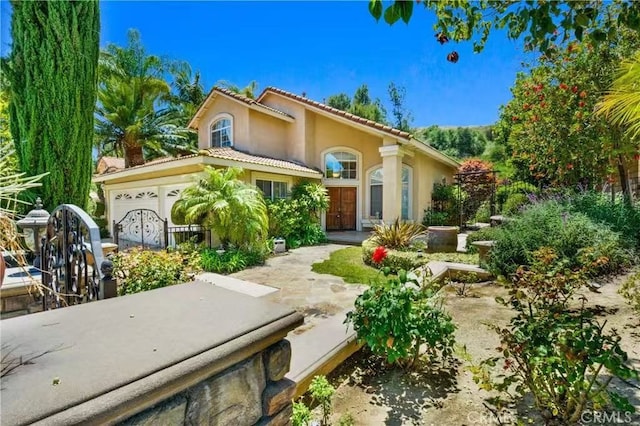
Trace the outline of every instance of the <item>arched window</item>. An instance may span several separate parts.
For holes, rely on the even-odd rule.
[[[335,179],[358,179],[357,173],[358,163],[356,154],[342,151],[336,151],[325,154],[325,177]]]
[[[368,182],[369,188],[369,217],[376,218],[380,219],[382,217],[383,203],[383,169],[380,167],[369,173],[369,178]],[[409,166],[403,165],[402,174],[401,219],[406,220],[410,219],[411,205],[411,186],[412,172]]]
[[[230,116],[224,116],[226,117],[216,120],[211,126],[211,147],[214,148],[228,147],[233,146],[232,125],[232,121]]]

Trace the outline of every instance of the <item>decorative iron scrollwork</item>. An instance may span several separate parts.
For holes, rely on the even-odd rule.
[[[104,298],[102,287],[103,272],[100,267],[103,261],[103,255],[100,237],[99,228],[87,213],[75,205],[65,204],[59,206],[52,212],[47,225],[46,235],[42,239],[41,253],[42,263],[42,282],[44,289],[43,306],[45,310],[92,301]]]
[[[116,242],[120,248],[126,248],[136,246],[140,246],[148,248],[162,248],[166,247],[166,243],[167,221],[162,219],[155,211],[148,209],[136,209],[130,211],[118,222],[114,224],[114,231]]]

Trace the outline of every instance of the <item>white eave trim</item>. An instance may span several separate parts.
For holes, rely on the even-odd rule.
[[[321,172],[316,172],[286,169],[274,166],[265,165],[228,159],[213,157],[204,157],[206,165],[211,165],[228,167],[237,166],[247,170],[292,176],[305,177],[315,179],[322,179],[323,176]]]

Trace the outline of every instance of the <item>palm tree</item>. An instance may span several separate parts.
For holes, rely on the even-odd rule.
[[[239,178],[243,172],[242,168],[232,167],[225,169],[216,169],[208,166],[205,170],[207,176],[184,190],[180,198],[174,205],[171,213],[172,221],[177,224],[200,224],[210,229],[220,238],[222,245],[226,246],[230,243],[239,247],[254,247],[266,238],[268,227],[267,209],[261,193],[255,186],[243,182]]]
[[[640,136],[640,50],[633,57],[625,60],[621,63],[618,76],[613,82],[609,91],[604,97],[598,108],[598,112],[603,115],[613,124],[625,129],[625,134],[631,141]]]
[[[130,30],[128,35],[129,39],[126,48],[111,44],[100,54],[99,71],[98,100],[96,111],[95,137],[100,151],[106,153],[111,152],[125,157],[125,168],[144,164],[145,156],[150,157],[170,154],[186,147],[188,131],[182,126],[180,110],[170,104],[170,87],[163,77],[169,71],[172,63],[157,56],[147,55],[141,43],[139,32]]]
[[[251,99],[255,99],[258,88],[258,84],[255,80],[250,82],[246,87],[242,88],[230,82],[222,80],[218,82],[217,81],[216,86],[222,87],[233,92],[241,95]]]
[[[630,58],[623,61],[620,66],[618,75],[612,83],[609,91],[597,107],[597,113],[604,116],[608,121],[620,131],[620,138],[614,142],[614,148],[625,143],[635,148],[640,137],[640,51]],[[632,203],[632,194],[628,182],[626,162],[622,154],[618,154],[617,166],[621,187],[627,202]]]
[[[198,70],[192,76],[192,70],[188,63],[185,62],[175,63],[174,69],[172,73],[174,77],[172,84],[174,91],[172,98],[173,102],[181,107],[185,124],[191,119],[204,100],[206,96],[201,80],[201,76]]]

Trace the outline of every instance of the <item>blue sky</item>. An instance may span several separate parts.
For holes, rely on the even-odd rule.
[[[407,89],[406,105],[414,117],[413,125],[472,125],[491,124],[497,119],[500,106],[510,99],[509,89],[524,58],[520,43],[508,40],[502,33],[493,33],[483,53],[473,54],[471,43],[441,45],[436,42],[432,28],[433,16],[421,7],[416,7],[410,25],[400,22],[391,27],[382,21],[377,23],[368,13],[367,2],[229,2],[109,1],[101,3],[101,46],[110,43],[125,44],[127,29],[138,28],[148,52],[186,61],[202,74],[206,90],[221,79],[243,86],[256,79],[260,90],[271,85],[321,101],[332,94],[343,92],[351,95],[360,84],[367,83],[371,94],[388,104],[387,87],[391,81]],[[1,1],[1,51],[4,56],[10,49],[10,9],[7,1]],[[459,51],[460,59],[456,65],[446,61],[446,54],[453,50]]]

